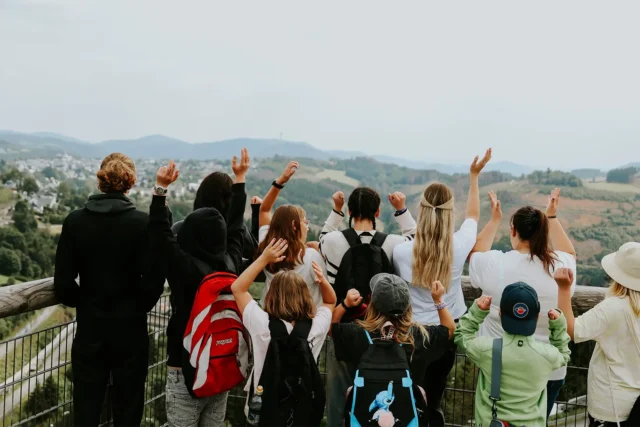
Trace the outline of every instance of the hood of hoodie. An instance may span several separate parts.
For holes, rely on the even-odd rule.
[[[217,210],[213,208],[202,208],[196,210],[187,216],[180,227],[177,237],[178,243],[181,249],[190,255],[206,263],[213,269],[220,269],[227,265],[226,261],[227,239],[227,228],[225,220],[221,213]]]
[[[125,195],[121,193],[106,193],[104,194],[92,195],[85,204],[85,208],[92,213],[105,214],[116,214],[136,209],[134,203]]]

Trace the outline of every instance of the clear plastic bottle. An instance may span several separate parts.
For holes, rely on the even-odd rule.
[[[247,422],[251,425],[259,425],[260,415],[261,410],[262,406],[262,401],[263,387],[259,385],[256,390],[256,393],[252,399],[249,404],[249,409],[247,418]]]

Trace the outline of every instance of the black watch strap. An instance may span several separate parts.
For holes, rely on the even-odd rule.
[[[274,188],[283,189],[284,187],[284,185],[278,184],[276,180],[275,180],[272,182],[272,186],[276,187]]]

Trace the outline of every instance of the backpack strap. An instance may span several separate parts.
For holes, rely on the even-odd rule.
[[[493,339],[492,358],[491,389],[490,398],[492,402],[492,419],[497,421],[497,409],[496,405],[500,398],[501,374],[503,339],[501,338]]]
[[[281,320],[274,317],[270,315],[269,318],[269,328],[271,336],[271,339],[285,338],[289,336],[288,332],[285,325]]]
[[[342,231],[342,233],[351,248],[359,244],[362,244],[360,237],[356,231],[352,228],[348,228]]]
[[[376,231],[374,234],[370,243],[371,244],[378,247],[382,247],[387,237],[387,234],[380,232]]]
[[[372,339],[368,331],[368,330],[365,329],[364,331],[367,337],[369,344],[372,345],[373,343]]]

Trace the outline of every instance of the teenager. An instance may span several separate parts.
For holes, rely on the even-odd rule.
[[[263,303],[264,309],[259,306],[248,291],[258,274],[269,265],[283,261],[287,255],[288,241],[271,239],[255,262],[240,275],[233,284],[231,289],[242,315],[243,323],[251,337],[253,352],[254,368],[245,388],[250,398],[257,390],[258,386],[263,386],[265,391],[259,425],[272,425],[267,421],[278,417],[280,400],[274,398],[273,389],[269,390],[269,385],[275,382],[270,376],[274,372],[263,372],[265,358],[277,356],[268,354],[273,330],[284,325],[287,334],[295,333],[301,325],[306,326],[307,336],[303,337],[313,356],[316,378],[320,378],[316,363],[331,323],[331,315],[336,303],[335,293],[325,277],[321,268],[316,263],[312,265],[323,303],[319,305],[313,303],[309,289],[304,279],[294,271],[288,270],[280,271],[272,277],[271,285]],[[298,412],[292,415],[292,419],[299,419],[305,415]],[[324,399],[318,413],[321,419],[324,406]],[[314,385],[323,391],[321,383]],[[282,366],[285,371],[290,366]]]
[[[441,183],[433,183],[425,188],[419,206],[418,223],[415,239],[396,246],[393,252],[393,261],[397,274],[410,284],[411,303],[415,321],[421,324],[439,324],[439,307],[432,299],[431,284],[438,279],[443,283],[445,291],[442,303],[448,306],[454,319],[458,319],[467,311],[462,290],[461,281],[464,266],[469,255],[476,242],[478,222],[480,211],[479,184],[479,174],[491,158],[491,148],[480,161],[477,155],[470,166],[470,183],[465,220],[458,231],[454,232],[455,221],[453,191],[447,186]],[[449,374],[455,362],[456,356],[455,346],[451,345],[447,352],[427,369],[426,376],[418,379],[426,390],[429,407],[429,419],[431,425],[444,425],[444,417],[441,411],[441,403]]]
[[[562,314],[555,310],[549,310],[547,316],[540,316],[541,305],[534,288],[522,282],[507,285],[500,298],[500,321],[504,332],[498,338],[502,338],[502,356],[499,395],[499,400],[495,401],[491,399],[492,389],[493,353],[494,337],[477,337],[478,330],[489,314],[492,307],[492,296],[483,296],[476,300],[468,312],[460,319],[458,328],[455,333],[455,342],[480,369],[475,398],[475,424],[481,426],[493,425],[493,419],[505,422],[515,426],[546,427],[547,380],[551,372],[566,366],[570,358],[569,339],[566,330],[566,320]],[[549,324],[550,344],[542,343],[534,337],[534,332],[539,329],[540,317]]]
[[[299,166],[298,162],[293,161],[288,163],[280,177],[274,180],[259,209],[259,244],[258,253],[262,253],[273,239],[282,239],[288,242],[287,250],[283,260],[267,265],[264,271],[266,278],[262,294],[261,301],[265,301],[272,279],[277,272],[285,270],[290,270],[295,272],[303,278],[309,289],[312,299],[316,305],[321,305],[323,301],[322,293],[316,282],[316,277],[313,267],[314,262],[325,271],[325,263],[323,258],[317,250],[305,247],[309,226],[309,221],[304,210],[300,206],[286,205],[279,206],[272,215],[272,210],[280,192],[295,173]]]
[[[148,215],[136,209],[133,203],[126,195],[136,182],[136,172],[134,162],[124,154],[114,153],[104,158],[97,173],[98,185],[101,194],[90,196],[84,208],[71,212],[64,221],[56,253],[54,282],[56,296],[61,303],[71,307],[77,307],[77,330],[72,348],[74,425],[98,426],[107,385],[111,374],[113,391],[111,408],[115,426],[139,425],[142,419],[148,360],[148,341],[147,314],[155,305],[164,288],[164,275],[161,268],[162,260],[150,252],[157,246],[147,236]],[[76,280],[79,276],[82,287]]]
[[[558,306],[566,314],[568,333],[575,343],[594,340],[596,344],[589,364],[588,387],[588,410],[591,426],[640,426],[640,336],[640,243],[631,242],[622,245],[617,252],[606,256],[602,260],[602,267],[613,281],[607,298],[581,316],[574,318],[571,303],[571,290],[573,282],[573,270],[564,268],[556,271],[555,278],[559,288]]]
[[[505,253],[490,249],[500,222],[500,215],[493,215],[491,220],[480,233],[470,258],[469,274],[472,286],[482,289],[484,295],[493,297],[491,312],[479,331],[482,336],[500,337],[503,333],[499,313],[501,294],[507,284],[520,281],[530,284],[538,294],[542,311],[549,311],[557,306],[558,289],[553,277],[556,270],[564,267],[576,272],[576,251],[557,217],[560,189],[553,190],[545,213],[531,206],[520,208],[511,218],[510,236],[513,250]],[[562,367],[550,374],[547,395],[548,401],[547,406],[548,416],[557,398],[566,376],[566,367]],[[542,342],[549,342],[549,329],[547,319],[540,319],[534,337]],[[575,288],[575,279],[570,290],[573,294]]]
[[[166,198],[169,186],[177,179],[179,174],[173,162],[158,170],[150,212],[149,232],[160,240],[160,248],[166,260],[166,272],[171,290],[172,313],[167,329],[168,374],[166,392],[166,410],[169,426],[184,427],[198,425],[223,426],[228,392],[204,398],[194,398],[189,393],[182,370],[183,362],[183,338],[198,288],[203,278],[212,272],[229,272],[237,275],[241,267],[243,247],[243,216],[246,200],[245,177],[250,165],[249,153],[243,148],[240,161],[234,156],[232,166],[235,177],[226,220],[216,208],[200,208],[188,215],[176,238],[170,228]]]
[[[333,195],[333,208],[321,232],[319,248],[327,263],[327,274],[329,282],[334,286],[344,257],[350,249],[351,245],[344,233],[338,230],[344,218],[343,208],[345,199],[343,192],[338,192]],[[355,233],[358,242],[362,244],[371,244],[377,234],[376,227],[376,219],[380,214],[380,196],[375,190],[365,187],[360,187],[353,190],[348,200],[347,206],[349,214],[349,226]],[[344,418],[343,413],[347,388],[353,383],[354,365],[349,363],[336,360],[334,341],[330,340],[328,344],[327,363],[327,393],[329,397],[327,405],[328,425],[333,426],[341,425]],[[383,241],[378,243],[391,266],[395,246],[413,238],[415,231],[416,223],[405,205],[406,197],[400,191],[389,195],[389,201],[395,209],[395,219],[400,224],[403,235],[387,235],[381,234]]]

